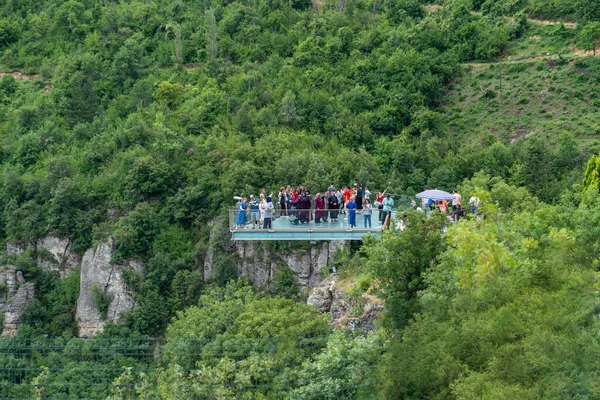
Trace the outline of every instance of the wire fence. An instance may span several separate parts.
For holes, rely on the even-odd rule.
[[[183,397],[198,398],[194,393],[201,386],[203,393],[202,398],[220,398],[235,397],[240,390],[261,393],[262,398],[282,398],[281,393],[294,393],[293,381],[286,381],[287,387],[282,387],[282,381],[277,382],[276,377],[290,367],[283,361],[293,356],[301,360],[308,359],[326,346],[329,332],[309,332],[285,338],[222,338],[218,340],[203,340],[195,338],[172,339],[165,343],[161,340],[149,338],[97,338],[45,339],[0,338],[0,399],[25,399],[32,398],[55,399],[106,399],[112,394],[114,398],[134,398],[142,379],[146,380],[147,387],[156,387],[158,378],[168,365],[177,365],[178,372],[193,379],[183,379],[179,382],[173,382],[178,393],[173,398]],[[337,398],[352,398],[354,393],[369,382],[358,380],[350,383],[343,380],[343,371],[331,372],[326,379],[336,382]],[[250,378],[243,378],[222,367],[224,360],[230,363],[240,362],[240,368],[247,368]],[[287,398],[305,398],[300,392]],[[115,397],[114,392],[122,394]]]

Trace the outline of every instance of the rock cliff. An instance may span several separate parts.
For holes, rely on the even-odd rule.
[[[101,331],[107,321],[118,321],[122,313],[129,310],[135,306],[135,301],[133,295],[125,283],[121,273],[126,268],[134,268],[144,273],[144,266],[139,262],[131,260],[121,264],[112,264],[111,260],[115,251],[113,238],[109,238],[109,242],[98,245],[96,249],[90,249],[84,254],[81,265],[81,272],[80,295],[77,302],[76,316],[79,327],[79,336],[83,337],[92,336]],[[101,314],[94,302],[95,295],[92,291],[93,285],[109,295],[110,301],[106,314],[106,318],[102,318]]]
[[[2,284],[2,293],[0,293],[0,313],[4,313],[2,336],[12,336],[16,335],[23,312],[26,306],[34,297],[35,291],[35,287],[33,283],[26,283],[21,271],[17,271],[15,266],[5,266],[4,272],[0,272],[0,284]]]
[[[70,240],[52,236],[48,236],[31,245],[23,245],[12,242],[7,243],[6,249],[9,256],[14,255],[19,255],[23,253],[27,247],[35,247],[38,253],[37,264],[45,271],[50,271],[58,273],[63,279],[81,264],[81,257],[75,253],[70,251],[72,244]]]
[[[276,250],[268,247],[265,242],[251,241],[235,242],[232,248],[237,256],[236,262],[239,274],[243,277],[250,279],[256,287],[264,287],[269,283],[278,269],[285,265],[289,266],[295,274],[300,285],[312,287],[321,281],[323,271],[331,262],[334,254],[342,248],[350,244],[346,241],[324,241],[308,246],[295,246],[287,250]]]

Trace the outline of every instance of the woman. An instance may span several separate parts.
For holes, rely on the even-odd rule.
[[[288,205],[286,192],[284,187],[281,187],[280,189],[279,196],[280,214],[281,218],[287,216],[287,211]]]
[[[248,200],[244,197],[243,196],[239,204],[238,213],[238,217],[236,223],[236,229],[244,229],[246,224],[246,214],[247,206],[246,201]]]
[[[359,211],[362,210],[363,206],[363,190],[361,184],[357,184],[356,189],[356,202],[357,208]]]
[[[341,190],[339,188],[335,193],[336,196],[338,200],[338,205],[339,209],[341,209],[340,213],[344,214],[343,213],[344,202],[343,199],[343,194]],[[337,215],[336,213],[336,217],[337,219]]]
[[[333,222],[337,222],[337,218],[339,210],[339,200],[335,193],[336,192],[330,192],[330,195],[328,201],[330,217],[330,221]]]
[[[296,225],[299,223],[299,211],[297,211],[300,207],[299,200],[299,196],[297,190],[292,191],[291,202],[291,207],[292,211],[289,212],[291,222]]]
[[[260,218],[259,222],[258,229],[262,229],[264,226],[265,204],[266,206],[266,197],[261,193],[260,197],[259,206]]]
[[[377,192],[376,201],[376,205],[379,211],[379,221],[381,225],[383,222],[383,217],[384,213],[382,212],[383,208],[383,197],[384,193],[380,192]]]
[[[372,228],[371,224],[372,206],[370,203],[369,199],[365,199],[365,203],[363,208],[364,224],[364,228]]]
[[[302,193],[302,195],[299,199],[299,209],[301,210],[299,214],[299,218],[301,223],[309,223],[310,221],[310,215],[311,201],[309,195],[306,193]]]
[[[348,221],[350,228],[355,228],[356,226],[356,211],[357,207],[355,201],[355,197],[351,196],[347,204],[346,205],[346,209],[349,210],[349,216]]]
[[[447,214],[448,212],[448,205],[446,200],[440,200],[442,201],[438,201],[438,208],[442,213]]]
[[[315,199],[315,223],[321,223],[321,219],[322,219],[324,215],[322,210],[324,209],[324,203],[320,193],[317,193]]]

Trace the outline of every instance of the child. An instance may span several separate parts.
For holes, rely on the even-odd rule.
[[[370,199],[365,199],[365,203],[363,208],[364,222],[364,228],[366,229],[368,224],[368,228],[372,228],[371,224],[372,206],[369,200]]]

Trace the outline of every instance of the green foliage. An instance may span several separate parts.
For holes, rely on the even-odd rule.
[[[436,259],[445,249],[443,234],[444,229],[448,223],[446,216],[434,211],[428,219],[422,212],[412,211],[405,214],[403,219],[406,226],[403,231],[395,232],[385,235],[383,241],[367,249],[369,269],[378,283],[378,295],[385,299],[387,308],[392,324],[399,328],[406,326],[418,309],[417,293],[426,287],[422,276],[433,264]]]
[[[289,266],[285,265],[277,270],[274,275],[273,281],[270,286],[272,294],[278,296],[282,296],[288,298],[293,298],[297,296],[300,289],[298,282],[294,273]]]
[[[216,288],[201,296],[198,307],[191,307],[180,313],[167,330],[167,342],[165,346],[165,357],[168,362],[167,367],[159,376],[158,389],[164,395],[175,392],[183,396],[210,394],[214,398],[238,397],[242,395],[256,397],[281,395],[282,385],[276,382],[285,370],[297,367],[321,346],[320,340],[310,341],[311,337],[328,331],[328,325],[324,317],[318,315],[315,308],[282,297],[268,298],[257,298],[250,287],[242,281],[232,281],[224,288]],[[202,354],[194,356],[185,350],[188,343],[202,344]],[[184,382],[193,382],[197,383],[189,386]],[[307,332],[313,335],[305,336]]]
[[[363,336],[350,336],[345,332],[338,330],[330,336],[326,348],[312,359],[307,361],[296,371],[290,372],[290,376],[283,379],[291,379],[284,385],[295,388],[288,392],[288,399],[330,399],[349,398],[372,399],[378,398],[376,387],[375,367],[380,360],[383,349],[382,339],[373,333]]]
[[[139,203],[128,215],[120,220],[115,233],[117,250],[115,254],[116,260],[121,260],[126,258],[139,256],[145,258],[149,252],[153,239],[157,232],[158,224],[157,217],[152,207],[147,203]]]
[[[121,275],[124,282],[129,290],[136,293],[140,291],[140,288],[143,281],[143,276],[142,272],[137,269],[133,267],[128,267],[121,270]]]
[[[597,42],[600,38],[600,22],[593,22],[585,25],[578,35],[578,45],[581,49],[588,50],[592,50],[595,56],[596,53]]]
[[[100,288],[97,284],[93,284],[90,289],[91,296],[91,300],[93,304],[96,308],[100,315],[101,319],[106,319],[108,310],[111,302],[112,302],[113,296],[104,289]]]

